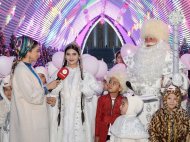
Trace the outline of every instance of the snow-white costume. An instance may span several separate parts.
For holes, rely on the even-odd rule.
[[[143,101],[137,96],[127,96],[128,104],[128,108],[126,114],[124,115],[119,116],[115,121],[111,128],[111,134],[112,134],[111,138],[111,142],[148,142],[148,133],[146,132],[144,127],[141,121],[138,119],[137,114],[138,114],[142,111],[143,107]]]
[[[3,99],[1,100],[0,101],[0,142],[9,142],[9,138],[10,116],[10,100],[5,96],[3,87],[6,87],[11,86],[10,81],[10,75],[9,75],[5,77],[0,84],[0,94]]]
[[[93,76],[86,72],[84,72],[84,80],[81,80],[81,72],[79,67],[73,68],[69,68],[68,66],[69,71],[69,75],[61,82],[57,88],[52,91],[52,95],[53,94],[57,95],[59,91],[61,95],[61,119],[60,126],[58,129],[58,138],[55,142],[90,142],[94,141],[94,128],[96,107],[97,99],[97,95],[101,93],[103,88],[102,84],[98,83]],[[82,125],[81,116],[81,95],[82,91],[84,95],[83,103],[84,101],[84,110],[85,120],[83,124]]]
[[[185,90],[187,90],[188,86],[188,79],[184,73],[185,67],[180,61],[179,66],[180,73],[173,77],[173,55],[171,50],[169,46],[166,41],[168,40],[168,34],[167,32],[168,26],[161,21],[152,19],[143,25],[141,35],[142,41],[147,37],[152,37],[157,38],[158,42],[154,45],[150,47],[146,47],[145,42],[142,42],[141,46],[137,51],[135,55],[131,55],[124,57],[124,61],[127,65],[128,69],[128,73],[129,79],[132,84],[134,90],[136,95],[149,97],[153,98],[145,101],[143,112],[141,113],[139,117],[142,122],[145,125],[146,129],[153,113],[160,108],[160,97],[161,87],[165,87],[172,82],[176,85],[179,86]]]

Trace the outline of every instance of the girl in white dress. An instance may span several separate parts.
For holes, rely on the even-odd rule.
[[[80,47],[74,43],[70,43],[65,49],[64,54],[65,52],[64,59],[64,64],[63,66],[68,68],[69,72],[68,76],[63,80],[57,88],[52,91],[52,93],[58,96],[59,107],[60,111],[57,118],[59,127],[58,128],[58,139],[54,142],[93,142],[94,140],[95,113],[97,97],[96,95],[100,94],[102,92],[103,88],[102,84],[96,81],[94,77],[90,74],[84,71],[83,72],[81,61],[80,51]]]

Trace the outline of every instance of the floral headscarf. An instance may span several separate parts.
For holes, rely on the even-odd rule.
[[[20,59],[21,58],[26,57],[24,56],[28,53],[27,52],[31,50],[34,44],[35,40],[34,40],[31,38],[27,36],[23,35],[23,36],[17,38],[16,45],[15,46],[17,51],[18,51]]]

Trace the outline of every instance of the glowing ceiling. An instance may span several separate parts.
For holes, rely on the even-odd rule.
[[[86,33],[88,32],[90,28],[97,22],[93,21],[94,19],[98,20],[102,22],[107,21],[112,23],[112,26],[120,25],[120,29],[116,27],[116,32],[118,29],[118,34],[120,33],[124,41],[124,43],[130,41],[129,39],[134,40],[138,45],[139,41],[139,30],[141,26],[143,21],[150,18],[156,18],[161,19],[168,23],[168,15],[171,11],[175,9],[182,10],[184,15],[185,19],[179,30],[180,42],[184,37],[187,38],[187,42],[190,42],[190,0],[0,0],[0,27],[2,27],[6,38],[6,42],[8,45],[11,34],[13,33],[17,36],[24,34],[32,37],[38,41],[45,44],[59,49],[63,47],[67,44],[74,40],[79,41],[81,45],[87,34],[86,34],[82,31],[86,29]],[[170,40],[172,40],[172,28],[171,31],[171,36]],[[84,35],[81,38],[81,32]],[[88,24],[88,29],[85,28]],[[82,41],[79,39],[82,38]]]

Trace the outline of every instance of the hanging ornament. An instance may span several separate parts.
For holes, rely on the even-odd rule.
[[[84,9],[83,12],[85,15],[88,14],[88,9]]]

